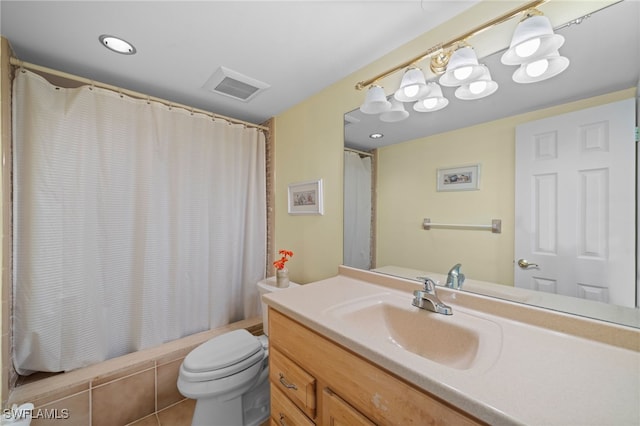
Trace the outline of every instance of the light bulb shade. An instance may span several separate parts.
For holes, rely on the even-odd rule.
[[[448,105],[449,101],[443,95],[441,87],[437,83],[432,82],[428,83],[429,88],[429,92],[428,96],[416,102],[413,107],[414,110],[420,112],[431,112],[436,111],[442,109]]]
[[[568,58],[561,56],[557,50],[553,54],[535,60],[530,62],[524,63],[512,74],[512,80],[518,83],[533,83],[545,80],[553,77],[561,73],[568,67],[570,62]],[[547,61],[546,67],[543,72],[537,72],[532,74],[530,70],[528,73],[528,67],[531,68],[531,65],[539,61]]]
[[[472,100],[484,98],[494,93],[498,88],[498,83],[492,80],[489,69],[485,66],[485,70],[479,79],[465,84],[456,89],[455,94],[456,98],[463,100]]]
[[[391,99],[391,108],[387,111],[380,114],[379,119],[384,122],[396,122],[401,121],[405,119],[409,116],[409,112],[406,111],[403,103],[395,99]]]
[[[409,68],[404,74],[399,89],[395,92],[394,97],[397,100],[403,102],[412,102],[423,97],[427,94],[428,90],[423,72],[418,68]]]
[[[387,99],[383,88],[376,85],[372,85],[368,90],[363,104],[360,108],[360,111],[366,114],[378,114],[387,111],[391,108],[391,103]]]
[[[450,59],[445,73],[440,77],[439,82],[442,86],[452,87],[459,86],[468,82],[476,80],[483,72],[482,66],[478,64],[478,60],[474,50],[469,45],[458,49],[453,53]]]
[[[550,20],[545,16],[532,16],[519,23],[514,32],[509,49],[501,56],[501,62],[506,65],[518,65],[547,56],[557,50],[563,45],[565,40],[563,36],[554,33]]]

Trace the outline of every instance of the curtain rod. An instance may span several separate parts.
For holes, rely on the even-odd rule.
[[[372,157],[373,157],[373,154],[367,152],[345,147],[344,150],[344,151],[351,152],[361,155]]]
[[[258,129],[267,132],[269,131],[269,127],[256,124],[233,118],[185,105],[173,102],[152,96],[100,82],[60,71],[31,63],[25,62],[14,57],[10,57],[10,64],[14,66],[28,69],[39,72],[43,72],[55,76],[97,87],[103,88],[130,96],[134,98],[158,102],[170,107],[175,107],[184,109],[188,111],[200,113],[216,118],[222,119],[232,123],[245,125],[244,126]]]

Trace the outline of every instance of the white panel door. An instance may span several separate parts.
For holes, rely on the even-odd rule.
[[[635,229],[636,207],[635,174],[635,99],[630,99],[523,124],[516,129],[516,197],[514,282],[515,286],[633,307],[636,300]],[[533,265],[520,265],[523,259]]]

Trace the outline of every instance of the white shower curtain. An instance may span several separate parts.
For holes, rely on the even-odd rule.
[[[14,328],[14,365],[21,375],[36,371],[67,371],[259,314],[259,301],[255,283],[263,278],[266,253],[265,137],[260,131],[158,103],[135,99],[107,90],[87,86],[75,89],[56,88],[34,73],[20,69],[14,82],[14,268],[13,272]]]
[[[344,155],[344,248],[344,265],[368,270],[371,266],[371,184],[371,157],[360,158],[359,154],[345,150]]]

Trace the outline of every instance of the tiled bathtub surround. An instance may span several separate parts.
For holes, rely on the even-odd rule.
[[[185,356],[195,347],[214,336],[236,329],[245,328],[256,335],[262,333],[261,317],[256,317],[213,330],[192,335],[163,345],[109,360],[99,364],[26,384],[14,389],[9,395],[9,405],[30,402],[35,404],[33,426],[52,425],[76,426],[157,425],[190,425],[195,401],[182,397],[177,388],[178,370]]]

